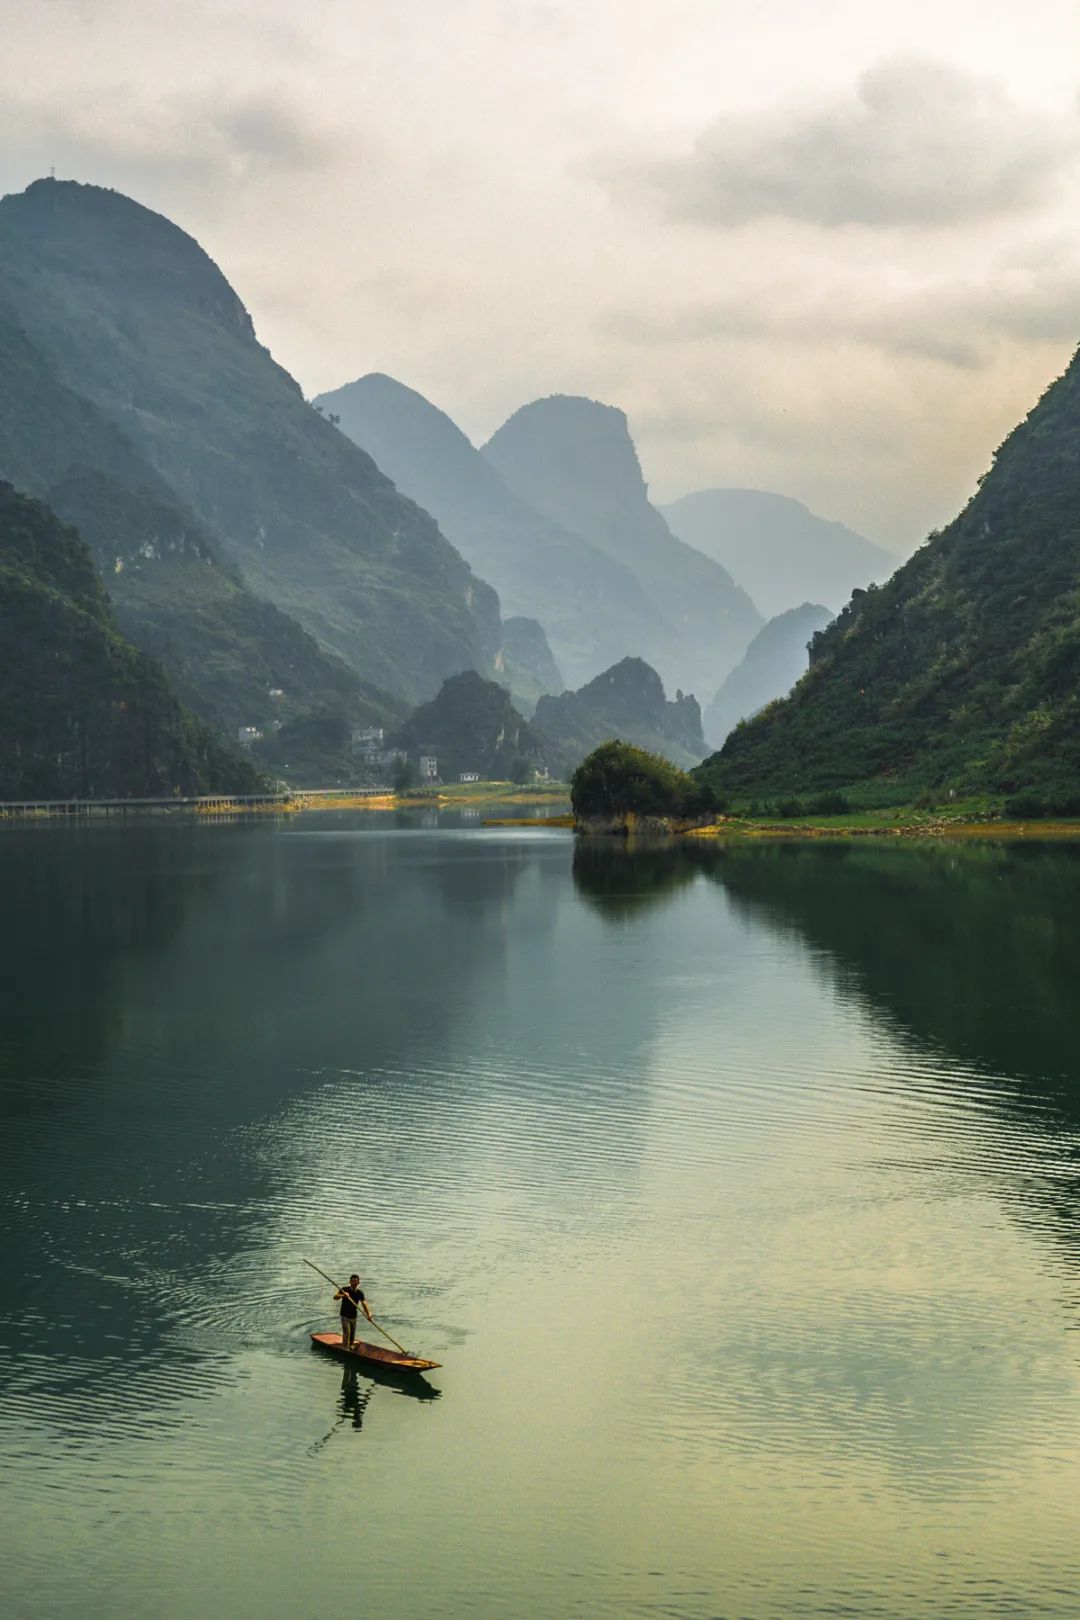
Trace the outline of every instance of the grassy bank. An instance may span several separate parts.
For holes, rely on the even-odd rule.
[[[1080,836],[1080,819],[1066,818],[1020,820],[959,804],[948,812],[902,808],[889,810],[857,811],[842,815],[772,818],[728,816],[709,826],[685,829],[679,836],[723,840],[846,838],[880,837],[993,839],[1012,838],[1067,838]]]

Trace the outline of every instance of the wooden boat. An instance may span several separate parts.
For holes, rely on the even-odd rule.
[[[312,1333],[310,1337],[313,1346],[347,1363],[367,1364],[371,1367],[402,1376],[422,1373],[440,1367],[441,1363],[420,1357],[404,1354],[359,1340],[355,1341],[350,1349],[344,1348],[341,1333]]]

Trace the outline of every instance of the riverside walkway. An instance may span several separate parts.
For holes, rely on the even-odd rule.
[[[109,799],[87,798],[35,798],[0,802],[0,820],[48,818],[76,819],[179,812],[216,816],[293,813],[317,802],[386,796],[391,790],[384,786],[377,787],[282,790],[269,794],[142,797]]]

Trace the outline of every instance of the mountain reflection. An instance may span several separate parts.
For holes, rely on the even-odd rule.
[[[690,884],[701,869],[701,847],[689,841],[642,843],[607,837],[576,838],[573,859],[573,879],[579,893],[599,914],[614,922],[632,918],[649,905],[662,902]]]

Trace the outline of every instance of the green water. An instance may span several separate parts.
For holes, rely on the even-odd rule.
[[[643,851],[575,846],[569,835],[357,813],[260,825],[6,828],[0,837],[1,961],[0,1613],[14,1617],[300,1620],[347,1611],[390,1620],[592,1620],[627,1616],[703,1620],[1080,1615],[1080,942],[1080,852],[1070,848],[814,847]],[[377,1313],[403,1342],[445,1364],[413,1394],[353,1377],[309,1349],[308,1332],[333,1326],[333,1305],[303,1255],[338,1273],[360,1270]]]

